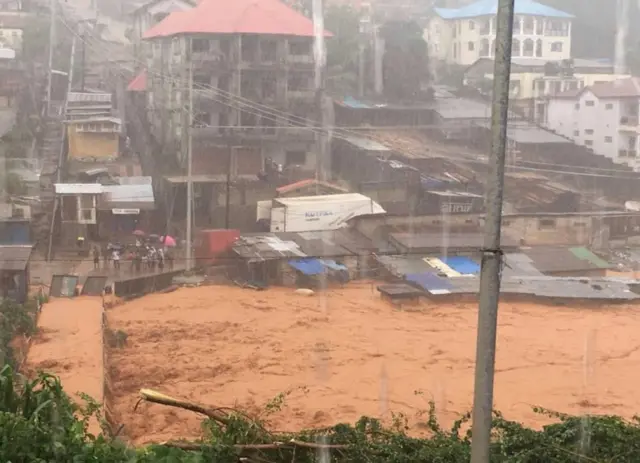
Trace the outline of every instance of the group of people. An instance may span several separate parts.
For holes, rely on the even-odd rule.
[[[155,271],[156,269],[162,272],[166,266],[172,271],[174,262],[173,254],[170,248],[160,246],[158,247],[150,243],[145,243],[137,239],[134,247],[125,247],[109,245],[102,253],[98,247],[94,247],[93,252],[94,269],[99,269],[101,257],[103,258],[105,270],[110,268],[110,262],[113,262],[113,269],[119,270],[123,259],[130,262],[131,270],[137,273],[144,270]]]

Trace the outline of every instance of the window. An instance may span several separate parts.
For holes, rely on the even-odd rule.
[[[605,136],[604,139],[605,143],[612,143],[613,139],[611,136]]]
[[[538,39],[536,42],[536,57],[542,57],[543,51],[543,47],[542,40]],[[540,24],[540,21],[537,23]]]
[[[475,22],[472,20],[471,19],[468,23],[468,29],[471,31],[475,30]]]
[[[285,163],[287,166],[292,165],[305,165],[306,161],[306,152],[302,151],[286,151],[286,158]]]
[[[454,43],[453,48],[453,55],[454,59],[457,59],[458,55],[458,47],[457,43]]]
[[[488,35],[490,34],[491,26],[491,22],[488,20],[484,20],[481,25],[480,32],[481,35]]]
[[[538,228],[541,230],[546,230],[555,229],[556,227],[556,220],[554,219],[539,219],[538,222]]]
[[[210,44],[209,40],[205,39],[192,39],[191,43],[192,51],[193,52],[206,52],[210,50]]]
[[[208,88],[211,84],[211,76],[206,74],[195,74],[193,77],[193,84],[196,89],[204,87]]]
[[[308,78],[297,76],[293,76],[289,77],[288,82],[288,86],[287,84],[288,91],[306,91],[310,90],[309,82]]]
[[[612,103],[608,103],[605,105],[605,109],[607,110],[611,110],[613,109],[613,105]]]
[[[595,106],[595,102],[591,100],[585,102],[585,106],[590,107],[591,107]]]
[[[289,41],[289,53],[296,56],[305,55],[311,55],[311,41]]]
[[[518,57],[516,56],[521,56],[520,43],[520,41],[516,39],[513,39],[512,42],[512,55]]]
[[[563,50],[563,43],[561,42],[553,42],[551,45],[551,51],[554,52],[562,52]]]
[[[475,47],[475,46],[474,42],[468,42],[468,50],[470,51],[474,51]]]
[[[588,146],[593,146],[593,141],[591,140],[585,140],[585,145]]]
[[[580,135],[580,131],[578,130],[574,130],[573,134],[574,136],[578,136]]]
[[[536,35],[543,35],[544,33],[544,20],[541,18],[537,18],[536,23]]]
[[[277,45],[276,41],[272,40],[265,40],[260,43],[261,60],[264,62],[271,62],[276,61],[277,57]]]
[[[523,55],[526,57],[533,57],[534,53],[534,41],[531,39],[525,39],[523,43]]]
[[[579,110],[580,108],[580,104],[578,103],[576,103],[574,107],[575,109]]]
[[[586,133],[584,134],[591,135],[595,132],[594,131],[593,129],[586,129],[585,132]]]
[[[533,17],[529,16],[525,16],[523,19],[523,29],[524,29],[523,33],[526,35],[533,35],[534,31],[534,21]]]

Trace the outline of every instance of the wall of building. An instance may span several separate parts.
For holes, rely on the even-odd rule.
[[[562,135],[571,138],[577,144],[591,149],[597,154],[605,156],[617,162],[624,162],[634,167],[636,161],[619,157],[619,150],[628,148],[628,140],[620,133],[621,105],[620,101],[615,99],[598,99],[590,90],[586,90],[576,99],[550,99],[547,110],[546,119],[546,126]],[[637,139],[634,143],[637,150]]]
[[[69,157],[77,159],[84,158],[95,158],[102,159],[119,157],[119,133],[103,133],[81,132],[76,132],[73,126],[68,128],[69,153]]]
[[[486,16],[471,18],[447,20],[437,16],[431,19],[424,34],[429,44],[430,56],[445,60],[450,64],[471,65],[480,57],[494,57],[496,28],[495,17]],[[517,16],[514,20],[513,47],[512,51],[513,57],[526,57],[537,58],[548,61],[557,61],[571,58],[571,21],[563,19],[523,16]],[[551,31],[551,24],[563,25],[562,32]]]

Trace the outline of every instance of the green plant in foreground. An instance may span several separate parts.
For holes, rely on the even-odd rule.
[[[367,463],[457,463],[469,461],[471,437],[468,427],[469,414],[464,415],[449,428],[443,428],[438,423],[433,402],[424,414],[423,425],[428,438],[413,437],[408,434],[407,417],[401,414],[394,415],[392,425],[387,427],[376,419],[363,417],[353,425],[343,424],[322,429],[288,433],[269,431],[268,416],[282,408],[290,391],[279,395],[267,405],[261,419],[255,419],[233,409],[203,421],[204,437],[201,442],[187,444],[190,450],[167,445],[154,445],[134,450],[102,434],[95,436],[89,433],[89,419],[101,420],[99,404],[84,395],[84,405],[77,405],[65,393],[58,378],[43,373],[31,381],[14,374],[10,365],[0,369],[0,461],[15,463],[75,462],[136,463],[225,463],[248,462],[309,463],[321,461]],[[640,462],[640,421],[636,419],[629,421],[613,416],[569,416],[541,409],[535,411],[555,419],[556,423],[539,430],[531,429],[495,413],[493,427],[494,436],[491,461],[501,463],[635,463]],[[330,444],[331,448],[317,448]]]

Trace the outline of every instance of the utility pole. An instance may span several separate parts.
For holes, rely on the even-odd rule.
[[[193,73],[192,50],[192,41],[191,37],[188,41],[187,63],[189,67],[188,71],[189,75],[189,86],[188,90],[189,94],[189,100],[187,120],[188,121],[187,136],[187,210],[186,239],[187,254],[186,259],[186,270],[192,270],[192,229],[193,213],[192,209],[193,205],[193,192],[192,169],[192,140],[193,118]]]
[[[56,35],[56,7],[57,3],[56,0],[50,0],[50,17],[49,40],[48,74],[47,79],[46,116],[48,116],[50,112],[52,94],[53,74],[53,59]]]
[[[83,23],[83,28],[81,38],[82,43],[81,64],[81,92],[85,92],[85,84],[86,62],[86,27]]]
[[[228,147],[227,172],[226,183],[225,206],[225,228],[230,230],[230,201],[231,179],[232,166],[233,152],[233,147],[229,142]]]
[[[502,252],[500,245],[507,129],[514,7],[514,0],[499,0],[497,14],[497,26],[492,103],[491,128],[491,153],[489,159],[489,172],[486,184],[486,196],[487,210],[485,224],[485,236],[480,279],[480,299],[478,316],[472,433],[471,463],[490,463],[490,446],[492,419],[498,306],[502,260]]]
[[[324,13],[323,0],[313,0],[312,5],[312,15],[315,41],[314,42],[314,51],[315,73],[314,79],[315,87],[315,101],[317,109],[317,127],[319,128],[317,135],[318,153],[316,157],[316,180],[325,180],[329,165],[328,140],[328,133],[326,129],[325,112],[325,103],[324,105],[325,94],[326,47],[325,46]]]

